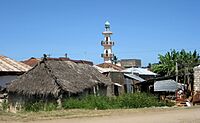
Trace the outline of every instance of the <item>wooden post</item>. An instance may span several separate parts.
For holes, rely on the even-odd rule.
[[[178,82],[178,64],[176,60],[176,82]]]
[[[58,106],[58,108],[62,108],[62,95],[63,94],[59,95],[57,100]]]
[[[94,95],[96,95],[96,89],[94,85],[93,90]]]
[[[71,97],[71,93],[69,91],[68,93],[68,97]]]
[[[97,93],[96,91],[98,97],[99,95],[99,85],[97,85]]]

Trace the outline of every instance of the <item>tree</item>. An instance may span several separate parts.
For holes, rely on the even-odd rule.
[[[180,51],[172,50],[168,52],[164,55],[159,54],[159,63],[157,64],[152,65],[151,70],[155,72],[156,73],[160,74],[162,76],[174,76],[175,78],[176,72],[176,61],[178,65],[178,71],[179,81],[188,85],[189,87],[190,85],[190,90],[192,90],[193,82],[194,81],[190,78],[193,78],[193,68],[199,64],[200,57],[196,50],[195,49],[192,53],[191,51],[188,52],[183,49]]]
[[[164,55],[159,54],[158,58],[159,60],[159,64],[156,64],[152,65],[151,69],[155,72],[161,75],[162,76],[167,76],[174,75],[175,73],[175,65],[178,58],[179,52],[174,51],[176,50],[170,50],[172,51],[168,52]]]

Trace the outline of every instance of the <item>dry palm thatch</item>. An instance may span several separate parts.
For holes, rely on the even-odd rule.
[[[71,61],[53,60],[43,60],[37,65],[29,71],[18,78],[8,85],[8,91],[10,92],[19,93],[25,95],[44,95],[42,96],[54,95],[56,98],[60,93],[64,92],[68,92],[75,93],[81,92],[88,88],[90,88],[98,84],[110,85],[112,84],[111,80],[100,73],[100,72],[90,65],[86,64],[82,64],[80,63],[78,64]]]

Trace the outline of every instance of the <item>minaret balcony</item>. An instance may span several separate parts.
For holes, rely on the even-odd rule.
[[[105,53],[107,54],[101,54],[101,57],[107,58],[111,58],[115,55],[113,54],[111,54]]]
[[[114,44],[114,42],[112,41],[101,41],[101,45],[104,46],[113,46]]]

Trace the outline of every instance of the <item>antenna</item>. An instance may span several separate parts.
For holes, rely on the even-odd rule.
[[[66,53],[64,54],[65,58],[68,58],[68,54]]]
[[[51,54],[49,54],[45,55],[49,58],[50,58]]]
[[[48,55],[44,54],[43,55],[42,61],[43,61],[47,60],[47,56]]]

